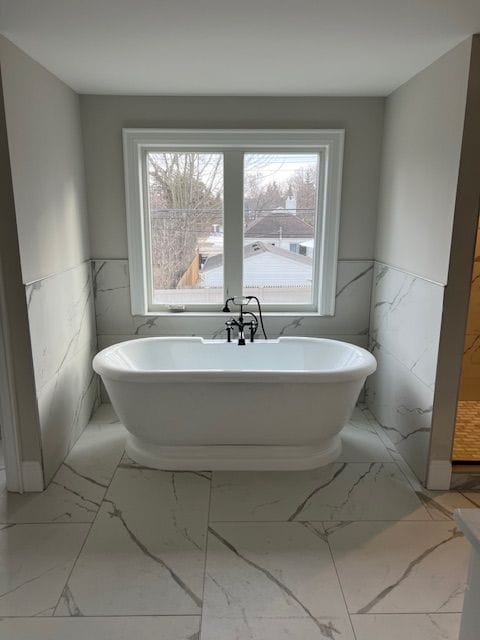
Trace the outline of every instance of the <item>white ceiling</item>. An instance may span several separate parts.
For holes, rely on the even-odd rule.
[[[77,91],[83,93],[223,95],[385,95],[473,33],[480,31],[480,0],[0,0],[0,32]]]

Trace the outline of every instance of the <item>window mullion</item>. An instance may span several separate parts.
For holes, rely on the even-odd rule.
[[[224,155],[224,279],[225,297],[242,296],[243,248],[243,175],[244,170],[243,157],[243,150],[225,150]]]

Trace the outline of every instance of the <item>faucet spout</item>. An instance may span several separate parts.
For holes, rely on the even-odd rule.
[[[229,302],[241,307],[238,318],[230,318],[225,324],[227,335],[227,342],[231,342],[232,329],[236,326],[238,335],[238,346],[246,346],[245,331],[245,327],[250,330],[249,341],[253,343],[259,326],[259,321],[255,313],[248,311],[244,311],[244,306],[248,305],[252,299],[256,301],[260,317],[260,322],[265,339],[267,339],[266,333],[264,327],[261,306],[259,300],[254,296],[236,298],[229,298],[226,300],[222,312],[230,312]],[[245,320],[246,315],[250,318]]]

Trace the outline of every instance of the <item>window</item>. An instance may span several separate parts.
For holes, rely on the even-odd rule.
[[[228,296],[257,295],[266,312],[310,312],[332,316],[334,309],[343,140],[343,131],[296,130],[137,130],[125,129],[124,146],[132,313],[139,315],[172,311],[216,312]]]
[[[223,300],[223,234],[220,230],[223,224],[223,155],[219,153],[164,151],[146,151],[146,205],[147,223],[145,228],[148,282],[151,305],[171,305],[220,304]],[[205,281],[203,270],[212,258],[216,262],[218,273],[213,280]]]

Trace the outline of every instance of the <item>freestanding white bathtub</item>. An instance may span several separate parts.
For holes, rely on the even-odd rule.
[[[261,470],[266,469],[306,469],[328,464],[338,457],[341,450],[340,431],[350,417],[366,378],[376,370],[376,360],[368,351],[350,344],[327,339],[286,337],[239,346],[235,343],[197,338],[170,338],[154,337],[128,341],[108,347],[95,356],[92,367],[101,376],[116,412],[128,431],[127,454],[137,462],[154,468],[194,470],[217,469]]]

